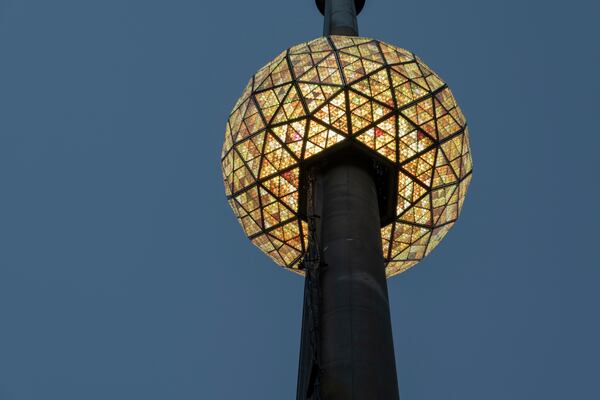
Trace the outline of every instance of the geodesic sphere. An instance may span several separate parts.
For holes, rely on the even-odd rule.
[[[466,121],[450,90],[439,77],[411,52],[369,38],[338,36],[330,36],[294,46],[280,54],[252,77],[235,105],[227,123],[222,156],[222,166],[226,192],[230,204],[248,237],[280,266],[299,272],[298,267],[307,245],[308,226],[298,215],[299,191],[299,171],[304,161],[344,141],[352,141],[388,159],[395,166],[397,177],[397,203],[395,220],[380,229],[388,277],[408,269],[432,251],[453,225],[459,215],[471,177],[472,167]]]

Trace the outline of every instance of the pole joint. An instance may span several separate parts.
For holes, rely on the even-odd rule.
[[[323,36],[335,35],[350,36],[358,36],[358,29],[357,16],[364,6],[365,0],[316,0],[317,7],[324,17]]]

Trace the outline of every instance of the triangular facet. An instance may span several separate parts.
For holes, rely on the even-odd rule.
[[[273,133],[285,144],[287,148],[299,158],[302,152],[302,144],[305,133],[307,121],[305,120],[298,121],[295,121],[288,124],[280,125],[272,128]]]
[[[241,142],[238,142],[235,147],[240,157],[255,177],[257,177],[260,165],[260,157],[262,153],[265,133],[263,131]]]
[[[233,145],[233,140],[232,133],[231,133],[229,121],[226,123],[225,136],[224,142],[221,153],[221,158],[224,158],[225,154],[230,150]]]
[[[302,249],[300,237],[300,231],[299,224],[298,220],[294,220],[277,228],[271,230],[268,233],[280,241],[296,249],[301,251]]]
[[[403,166],[403,168],[413,176],[417,178],[425,187],[430,187],[433,173],[433,168],[435,161],[436,149],[434,148],[420,155],[416,158]]]
[[[431,91],[434,91],[438,89],[444,85],[443,81],[431,70],[428,66],[421,62],[419,62],[419,65],[424,77],[428,84]]]
[[[371,128],[357,136],[357,139],[382,155],[394,162],[396,161],[396,151],[395,116],[394,116],[380,122]]]
[[[327,39],[328,38],[322,37],[309,41],[308,45],[310,49],[311,52],[329,51],[333,50],[330,44]]]
[[[472,174],[471,174],[467,176],[460,182],[459,187],[459,213],[462,208],[466,195],[472,176]]]
[[[401,163],[413,157],[417,154],[422,152],[434,144],[434,141],[426,134],[423,131],[415,129],[403,118],[400,116],[398,120],[399,124],[399,132],[406,132],[399,134],[399,160]]]
[[[241,95],[236,102],[232,110],[236,110],[239,106],[249,98],[253,88],[254,77],[251,77],[248,82],[243,91]]]
[[[398,259],[401,254],[407,250],[414,244],[419,242],[424,236],[428,235],[430,231],[428,228],[415,226],[400,222],[394,223],[394,228],[391,240],[391,259]],[[406,259],[415,257],[407,257],[405,254]]]
[[[351,87],[363,95],[374,98],[379,101],[391,107],[394,107],[393,97],[389,88],[389,82],[387,72],[385,69],[378,72],[354,83]]]
[[[280,107],[274,117],[271,123],[276,124],[282,122],[286,122],[293,119],[305,116],[304,110],[300,96],[295,86],[291,86],[291,87]]]
[[[431,253],[431,252],[440,242],[447,233],[452,228],[453,224],[447,224],[441,227],[437,228],[436,227],[433,231],[429,242],[427,248],[425,255],[425,256]]]
[[[371,61],[383,64],[385,61],[377,44],[374,40],[373,42],[364,43],[357,46],[361,57]]]
[[[319,81],[323,83],[337,85],[342,85],[342,79],[338,64],[334,54],[332,54],[319,63],[316,68],[318,73]]]
[[[432,187],[434,188],[452,183],[457,182],[458,178],[455,174],[448,161],[443,151],[438,151],[437,154],[434,175],[433,174]]]
[[[394,224],[388,224],[388,225],[384,227],[381,229],[382,249],[382,253],[384,258],[389,258],[389,252],[390,248],[392,231],[393,227]]]
[[[295,217],[294,213],[262,187],[261,186],[260,192],[264,221],[265,230],[266,229]]]
[[[458,184],[434,190],[431,195],[432,199],[433,215],[433,221],[435,225],[442,225],[448,222],[453,221],[458,217]]]
[[[396,214],[399,215],[405,211],[418,200],[427,192],[427,189],[421,185],[411,177],[400,170],[398,176],[398,196]]]
[[[265,124],[263,120],[253,99],[249,99],[248,107],[246,109],[243,120],[239,128],[238,134],[235,140],[238,141],[257,132],[265,127]]]
[[[233,192],[237,192],[252,184],[255,179],[249,169],[243,163],[241,166],[233,171]],[[233,153],[237,153],[234,149]]]
[[[334,96],[341,88],[334,86],[310,83],[299,83],[299,87],[302,94],[306,103],[308,109],[310,113],[317,109]]]
[[[404,261],[389,261],[386,266],[386,278],[390,278],[403,272],[409,269],[418,263],[418,260],[406,260]]]
[[[286,52],[284,51],[278,55],[275,59],[256,73],[254,77],[254,91],[263,90],[275,86],[276,84],[272,73],[276,73],[276,78],[281,80],[282,74],[286,78],[285,82],[287,82],[291,81],[291,75],[288,68],[286,59],[285,58]],[[279,83],[284,83],[284,81],[279,80]]]
[[[290,61],[293,67],[294,74],[297,78],[303,75],[307,71],[312,68],[326,57],[333,53],[328,51],[321,52],[317,52],[304,54],[290,54]]]
[[[321,124],[317,121],[311,120],[309,124],[306,147],[304,155],[304,159],[308,158],[333,145],[345,139],[344,137],[326,126]]]
[[[432,225],[432,220],[430,198],[430,194],[426,194],[426,195],[413,205],[408,208],[400,217],[399,220],[411,223],[425,225]]]
[[[292,77],[286,60],[282,59],[270,72],[265,78],[262,82],[255,90],[259,91],[268,89],[281,84],[288,83],[292,80]]]
[[[262,162],[260,172],[260,178],[272,175],[291,166],[296,163],[296,160],[290,152],[277,140],[273,134],[267,132],[265,146],[263,152]]]
[[[340,61],[344,74],[347,83],[351,83],[373,72],[383,65],[377,63],[348,54],[340,53],[339,56]]]
[[[356,45],[356,44],[353,40],[353,38],[349,36],[336,35],[331,37],[331,38],[337,50],[343,49],[347,47]]]
[[[260,207],[258,189],[254,187],[242,193],[235,197],[235,204],[237,205],[238,217],[247,235],[252,236],[260,231],[262,223],[260,215]]]
[[[435,95],[436,99],[441,103],[446,110],[450,110],[456,107],[457,105],[452,94],[452,93],[449,88],[446,88],[441,91]]]
[[[451,139],[446,141],[441,144],[441,148],[449,162],[456,176],[459,177],[460,175],[460,168],[462,149],[462,141],[465,134],[459,135]]]
[[[321,108],[314,113],[314,117],[316,118],[324,124],[331,126],[345,133],[348,133],[346,106],[345,92],[340,92]]]
[[[423,75],[421,70],[416,62],[411,62],[413,63],[409,63],[398,65],[392,66],[392,69],[396,71],[406,77],[420,86],[425,90],[430,91],[429,86]]]
[[[441,117],[437,119],[437,123],[438,139],[442,140],[453,135],[462,129],[461,127],[454,119],[450,114],[446,114]]]
[[[280,198],[290,194],[298,190],[297,188],[284,178],[280,175],[278,175],[264,182],[263,186],[271,192],[277,197]]]
[[[460,175],[461,179],[472,171],[472,162],[470,150],[468,130],[466,129],[463,134],[464,138],[463,139],[463,145],[461,159],[461,164]]]
[[[326,57],[319,63],[315,66],[307,70],[298,80],[302,82],[322,83],[336,85],[342,85],[342,80],[337,61],[333,53]]]
[[[349,91],[349,101],[351,116],[351,123],[354,134],[390,113],[393,110],[374,101],[353,91]]]
[[[383,54],[387,63],[390,64],[394,64],[402,62],[408,62],[414,59],[413,55],[409,52],[403,49],[399,48],[380,42],[379,43]]]
[[[406,108],[401,111],[402,115],[426,132],[432,137],[436,138],[436,134],[433,103],[431,98],[427,98],[407,108]]]
[[[256,101],[260,108],[267,123],[269,122],[277,110],[281,102],[285,97],[291,85],[284,85],[278,87],[274,89],[269,89],[255,94]]]
[[[391,73],[392,79],[394,86],[394,93],[398,107],[402,107],[406,105],[414,102],[420,99],[428,94],[428,91],[423,88],[412,81],[409,80],[395,71],[392,70]]]
[[[248,98],[237,108],[233,111],[229,118],[229,122],[233,141],[237,139],[238,132],[242,123],[244,115],[249,104],[253,100],[250,98]]]

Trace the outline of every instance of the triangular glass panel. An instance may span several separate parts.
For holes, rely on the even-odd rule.
[[[396,153],[395,116],[392,117],[380,122],[371,128],[357,136],[357,140],[358,140],[387,158],[394,162],[396,161]]]
[[[430,200],[430,194],[427,194],[412,206],[407,209],[399,218],[400,221],[423,225],[432,225],[432,220]]]
[[[269,89],[255,94],[255,98],[267,123],[269,122],[288,92],[291,85],[284,85],[278,87],[274,89]]]
[[[260,178],[266,177],[279,172],[295,164],[296,160],[290,152],[277,140],[273,134],[269,133],[266,136],[266,142],[265,144],[260,172]]]
[[[243,161],[249,168],[254,176],[258,176],[258,173],[260,165],[260,157],[262,153],[263,147],[264,137],[265,133],[263,131],[243,141],[237,143],[235,147],[240,156]]]
[[[405,211],[418,200],[427,192],[427,189],[420,184],[411,177],[400,170],[398,173],[398,197],[396,213],[398,215],[402,214]]]
[[[265,230],[295,217],[295,214],[282,203],[279,201],[263,188],[261,186],[260,191]]]
[[[437,154],[434,175],[433,174],[432,187],[434,188],[445,185],[457,182],[458,178],[455,174],[443,152],[444,151],[438,151]]]
[[[349,91],[349,102],[351,114],[351,122],[353,133],[356,133],[388,114],[393,110],[376,102],[371,101],[370,99],[353,91]]]
[[[388,64],[395,64],[397,63],[413,61],[414,59],[413,54],[403,49],[392,46],[382,42],[379,42],[383,54],[385,59]]]
[[[318,52],[303,54],[294,54],[290,55],[290,61],[293,67],[294,76],[297,78],[301,77],[305,73],[312,68],[326,57],[329,55],[333,55],[333,53],[329,51],[321,51],[323,52]]]
[[[385,61],[378,46],[377,46],[376,42],[372,41],[367,43],[361,44],[357,46],[361,57],[368,60],[381,64],[385,63]]]
[[[431,195],[432,199],[433,215],[433,220],[435,225],[441,225],[451,220],[455,220],[458,216],[458,190],[457,192],[458,185],[453,185],[434,190]]]
[[[309,124],[306,146],[304,156],[304,160],[335,144],[345,139],[343,136],[326,126],[321,124],[317,121],[311,120]]]
[[[240,167],[234,170],[233,175],[233,192],[237,192],[249,186],[253,183],[255,179],[249,169],[245,165],[241,165]]]
[[[430,150],[418,156],[418,157],[404,165],[403,166],[404,169],[413,176],[417,178],[425,187],[430,187],[433,173],[433,166],[435,162],[436,149],[434,148]]]
[[[345,92],[341,92],[335,96],[328,102],[314,113],[314,117],[324,124],[332,127],[344,133],[348,133],[346,106]]]
[[[389,86],[389,82],[386,69],[378,72],[354,83],[351,87],[364,96],[372,97],[381,102],[391,107],[394,107],[394,102]]]
[[[426,256],[431,253],[431,252],[440,242],[446,235],[451,228],[452,228],[453,224],[446,224],[446,225],[434,229],[431,236],[425,255]]]
[[[303,140],[306,128],[307,120],[298,120],[300,121],[295,121],[288,124],[279,125],[272,128],[273,133],[284,143],[287,148],[299,158],[301,157]]]
[[[302,94],[306,103],[308,109],[310,113],[320,107],[326,102],[333,97],[336,93],[340,91],[340,87],[319,84],[309,83],[299,83],[299,87]]]
[[[403,272],[409,269],[418,263],[418,260],[406,260],[404,261],[389,261],[386,266],[386,278],[390,278]]]
[[[243,121],[239,128],[238,135],[235,140],[238,141],[257,132],[265,127],[265,123],[264,122],[253,99],[250,99],[248,106],[244,115]]]
[[[466,195],[472,176],[472,174],[470,174],[467,176],[460,182],[459,187],[459,213],[462,208]]]
[[[398,256],[404,252],[428,234],[431,230],[425,227],[420,227],[400,222],[394,223],[394,228],[391,240],[391,259],[398,259]]]
[[[257,90],[263,90],[286,83],[291,82],[292,78],[288,65],[287,60],[284,58],[271,72],[269,76],[263,82],[258,88]]]
[[[272,121],[272,124],[276,124],[305,116],[305,113],[300,96],[295,86],[292,86],[289,91],[285,99],[282,103],[280,108],[279,108]]]
[[[432,139],[427,134],[420,130],[418,130],[414,129],[406,133],[402,134],[399,139],[399,161],[402,163],[420,153],[431,147],[434,143]],[[411,126],[401,117],[399,117],[399,125],[405,124]]]
[[[427,98],[421,101],[420,101],[414,105],[401,110],[401,114],[413,123],[418,126],[432,137],[436,137],[433,102],[431,98]]]
[[[309,49],[310,47],[311,52],[329,51],[333,50],[329,42],[326,37],[322,37],[313,40],[308,43]]]

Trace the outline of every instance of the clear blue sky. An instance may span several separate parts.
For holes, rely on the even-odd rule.
[[[36,400],[293,399],[296,382],[303,280],[277,268],[245,238],[224,198],[219,159],[225,121],[249,76],[281,50],[321,34],[322,20],[311,0],[196,1],[115,0],[0,0],[0,400]],[[475,166],[474,179],[459,223],[426,261],[389,282],[399,384],[403,400],[554,400],[599,398],[600,349],[598,232],[599,60],[597,5],[591,1],[428,1],[368,0],[359,22],[361,33],[415,51],[451,85],[469,121]]]

